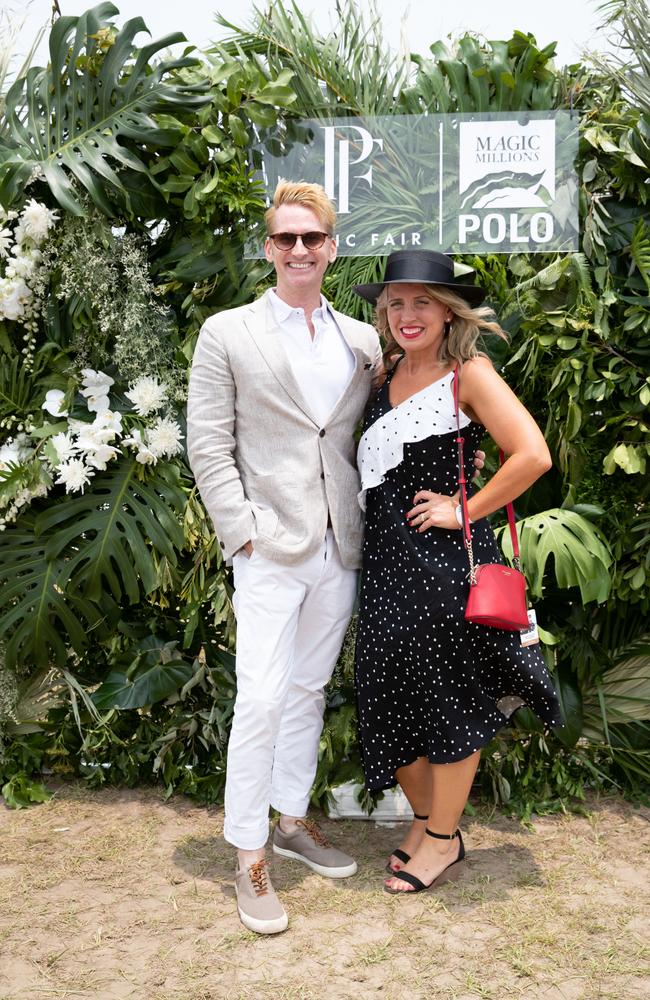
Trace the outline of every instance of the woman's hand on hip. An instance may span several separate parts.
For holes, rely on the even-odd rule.
[[[458,502],[458,498],[443,495],[427,490],[421,490],[414,497],[414,507],[406,513],[408,524],[420,532],[426,531],[433,527],[451,530],[461,530],[456,514],[456,509]]]

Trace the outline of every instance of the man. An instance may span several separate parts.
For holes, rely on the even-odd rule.
[[[274,934],[287,928],[287,916],[273,889],[264,860],[271,804],[281,814],[273,836],[273,852],[302,862],[323,876],[342,878],[356,873],[355,860],[330,845],[306,815],[316,767],[324,704],[323,690],[331,675],[353,607],[363,536],[353,435],[382,362],[378,338],[372,327],[335,312],[321,294],[322,275],[336,256],[334,207],[319,184],[280,182],[266,216],[265,254],[276,270],[277,285],[252,304],[211,316],[202,327],[193,361],[188,402],[188,452],[193,472],[226,559],[232,559],[235,588],[237,695],[228,751],[224,835],[238,850],[236,886],[240,919],[251,931]]]

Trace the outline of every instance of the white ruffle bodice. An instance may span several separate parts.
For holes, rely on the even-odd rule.
[[[357,461],[362,488],[358,495],[359,505],[365,510],[365,495],[368,490],[384,482],[386,473],[403,462],[404,444],[422,441],[433,434],[441,435],[456,431],[456,423],[453,399],[453,371],[446,375],[385,412],[365,431],[358,445]],[[461,429],[470,424],[470,418],[460,409],[459,414]]]

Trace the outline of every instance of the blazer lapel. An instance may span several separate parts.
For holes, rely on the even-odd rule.
[[[363,380],[363,374],[372,367],[372,360],[363,349],[358,346],[353,332],[354,324],[344,314],[332,309],[332,313],[341,333],[353,354],[355,358],[355,368],[349,382],[328,418],[328,422],[333,419],[346,402],[358,389],[360,384]]]
[[[345,391],[344,396],[354,388],[359,379],[361,379],[363,372],[368,370],[372,367],[373,359],[369,357],[365,350],[359,347],[354,333],[355,325],[350,318],[339,312],[332,309],[332,313],[338,326],[340,331],[353,354],[355,358],[355,368],[351,379]]]
[[[253,304],[250,311],[244,320],[246,326],[258,350],[281,386],[299,408],[316,426],[320,426],[301,390],[295,378],[284,346],[281,329],[274,320],[272,309],[265,294]]]

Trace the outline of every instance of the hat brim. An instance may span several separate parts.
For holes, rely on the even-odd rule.
[[[437,286],[447,288],[466,301],[472,308],[480,305],[486,297],[486,293],[480,286],[463,284],[456,282],[428,282],[411,278],[404,278],[395,280],[368,284],[353,285],[353,291],[358,295],[374,305],[382,291],[387,285],[404,283],[413,284],[425,284],[433,287]]]

